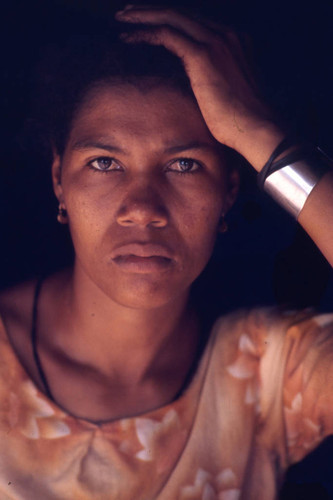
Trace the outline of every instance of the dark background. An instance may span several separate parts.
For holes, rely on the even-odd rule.
[[[37,275],[53,271],[69,262],[71,253],[67,229],[56,223],[57,205],[52,193],[49,165],[32,136],[27,117],[30,113],[29,99],[33,69],[45,45],[56,43],[73,33],[86,33],[105,28],[105,19],[115,10],[123,6],[124,2],[77,0],[21,1],[15,0],[1,7],[1,35],[0,152],[0,287],[2,288]],[[332,0],[302,1],[269,1],[227,0],[208,2],[181,2],[186,7],[197,7],[250,35],[264,93],[288,124],[320,145],[329,155],[333,156],[333,97],[333,4]],[[298,307],[314,306],[320,310],[332,310],[333,288],[332,274],[327,263],[297,224],[264,194],[257,192],[255,174],[244,166],[242,189],[239,200],[228,218],[229,232],[220,237],[214,257],[214,280],[218,276],[218,292],[225,310],[237,307],[277,303]],[[333,446],[331,440],[290,474],[282,498],[333,498],[333,479],[330,466],[333,462]]]

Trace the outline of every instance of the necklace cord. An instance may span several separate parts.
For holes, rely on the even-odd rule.
[[[37,281],[34,294],[33,307],[32,315],[31,338],[31,342],[33,353],[34,360],[38,371],[39,376],[45,388],[45,392],[49,399],[55,402],[55,400],[50,389],[48,381],[42,366],[41,360],[38,351],[37,325],[38,319],[38,301],[44,278],[40,277]]]
[[[31,342],[34,360],[38,371],[39,376],[44,386],[46,395],[52,402],[57,403],[52,393],[44,370],[41,361],[38,351],[38,337],[37,333],[38,315],[38,301],[40,296],[40,292],[44,281],[44,276],[37,279],[34,295],[32,316],[31,337]],[[196,372],[203,353],[205,349],[209,336],[207,326],[204,321],[200,328],[201,332],[196,354],[191,366],[181,386],[173,398],[174,401],[181,397],[190,384]]]

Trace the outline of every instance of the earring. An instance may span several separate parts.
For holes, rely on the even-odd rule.
[[[67,217],[67,211],[62,204],[59,204],[58,212],[57,217],[58,222],[62,224],[66,224],[68,222]]]
[[[224,213],[223,215],[222,213],[219,219],[218,228],[218,232],[222,233],[226,233],[228,230],[228,225],[225,219]]]

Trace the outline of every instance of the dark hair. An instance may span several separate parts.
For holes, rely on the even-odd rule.
[[[144,44],[130,45],[123,43],[115,38],[82,36],[69,40],[63,47],[49,47],[46,51],[42,61],[38,66],[37,79],[32,104],[33,123],[39,130],[38,135],[42,134],[44,144],[52,144],[59,154],[63,153],[74,115],[88,91],[95,86],[101,83],[111,84],[115,82],[130,83],[139,87],[144,91],[156,85],[166,85],[174,88],[194,99],[190,83],[180,60],[164,48]]]

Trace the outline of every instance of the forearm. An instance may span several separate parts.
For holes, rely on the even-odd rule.
[[[333,266],[333,167],[332,171],[325,174],[319,181],[313,189],[307,199],[298,217],[298,221],[313,240],[331,265]],[[283,133],[272,125],[265,130],[253,131],[252,138],[250,133],[247,141],[244,141],[242,154],[252,165],[259,173],[265,162],[273,150],[283,137]],[[284,157],[289,153],[286,151],[280,156]],[[295,148],[291,147],[289,151]],[[239,147],[239,153],[241,148]]]
[[[310,194],[299,216],[298,221],[313,240],[331,265],[333,266],[333,170],[323,177],[314,188]]]
[[[193,92],[206,124],[212,135],[219,142],[235,150],[246,158],[259,173],[272,153],[285,136],[285,132],[275,122],[272,114],[261,101],[256,86],[252,81],[250,69],[241,44],[236,35],[223,29],[223,37],[209,24],[201,22],[171,9],[141,8],[137,6],[131,6],[117,13],[117,20],[140,26],[138,30],[123,34],[123,40],[129,43],[138,43],[142,42],[163,46],[179,57],[183,63],[190,81]],[[332,177],[325,176],[319,184],[314,187],[303,208],[302,203],[295,209],[302,209],[299,217],[299,221],[315,242],[328,260],[333,266],[333,184]],[[287,149],[283,154],[289,154]],[[147,23],[150,29],[146,30]]]

